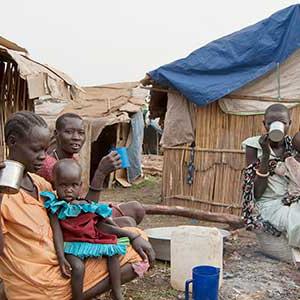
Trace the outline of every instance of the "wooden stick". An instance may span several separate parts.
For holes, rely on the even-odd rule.
[[[175,206],[151,205],[147,205],[143,205],[147,215],[173,215],[190,218],[199,220],[208,221],[227,224],[235,228],[241,228],[244,226],[241,217],[233,215],[222,213],[213,213],[200,210],[187,208],[179,206]]]
[[[150,87],[140,86],[141,89],[150,90],[156,91],[159,92],[169,93],[173,93],[181,95],[181,93],[179,91],[175,90],[169,88],[169,89],[158,88],[154,87]]]
[[[27,101],[28,99],[27,81],[24,80],[23,89],[23,95],[22,102],[24,106],[27,110],[31,110],[29,108],[29,102]]]
[[[185,179],[183,177],[183,170],[185,167],[184,165],[185,151],[182,151],[181,155],[181,159],[180,163],[178,167],[179,169],[179,174],[180,174],[179,176],[181,185],[180,186],[180,193],[183,194],[184,188]]]
[[[245,151],[237,149],[217,149],[203,148],[195,147],[194,149],[197,153],[197,151],[203,152],[220,153],[245,153]],[[164,147],[164,149],[171,150],[189,150],[193,149],[190,147],[184,146],[178,146],[174,147]]]
[[[12,83],[12,76],[13,76],[12,72],[13,67],[13,63],[9,63],[8,66],[7,86],[6,92],[7,98],[6,97],[7,105],[7,111],[9,115],[13,113],[13,104],[10,98]]]
[[[8,101],[9,101],[13,104],[11,113],[12,112],[13,113],[18,110],[17,102],[15,100],[14,96],[15,92],[16,76],[16,67],[13,63],[11,66],[11,71],[10,86],[8,92]]]
[[[190,196],[180,195],[176,195],[174,196],[169,196],[164,198],[167,200],[173,199],[186,200],[207,204],[215,206],[220,206],[228,208],[236,208],[241,209],[242,207],[238,205],[233,205],[228,203],[224,203],[208,201],[203,200],[195,198],[196,197]]]
[[[18,104],[18,108],[20,105],[20,89],[21,85],[20,83],[21,79],[19,75],[19,73],[17,70],[17,76],[16,81],[17,79],[16,86],[16,91],[15,100]]]
[[[254,96],[231,94],[229,94],[217,100],[223,99],[242,100],[254,100],[266,102],[270,102],[287,103],[299,103],[300,105],[300,99],[296,99],[280,98],[280,100],[276,97],[277,98],[266,96]],[[181,94],[179,91],[171,89],[166,89],[153,87],[149,87],[141,86],[140,88],[148,90],[158,91],[159,92],[170,93]]]
[[[8,64],[6,64],[2,78],[0,89],[0,99],[4,104],[5,98],[4,100],[5,90],[5,85],[7,80],[8,72],[8,66],[9,68]]]
[[[6,64],[1,84],[0,91],[0,98],[2,102],[2,109],[1,124],[3,124],[3,129],[7,118],[7,111],[8,103],[6,102],[7,100],[6,87],[8,75],[9,65],[9,63],[6,63]],[[4,141],[4,138],[3,139]]]
[[[242,95],[230,94],[223,97],[226,98],[236,100],[253,100],[269,102],[274,102],[283,103],[281,102],[290,103],[299,103],[300,105],[300,99],[296,99],[280,98],[280,100],[277,98],[265,96],[254,96]]]

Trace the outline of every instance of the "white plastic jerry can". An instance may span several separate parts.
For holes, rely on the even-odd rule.
[[[192,271],[193,267],[201,265],[207,265],[220,268],[220,273],[219,288],[222,284],[223,264],[223,238],[220,232],[217,228],[197,226],[180,226],[174,230],[171,236],[171,285],[175,290],[185,291],[185,281],[192,278]]]

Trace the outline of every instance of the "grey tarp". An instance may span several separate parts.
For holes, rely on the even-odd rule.
[[[130,169],[129,167],[127,171],[128,181],[132,182],[141,175],[142,171],[142,149],[144,134],[144,122],[143,115],[142,111],[138,111],[140,112],[135,113],[131,119],[131,142],[129,146],[128,147],[128,156],[130,164]]]

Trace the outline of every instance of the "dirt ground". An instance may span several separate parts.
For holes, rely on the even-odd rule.
[[[224,270],[223,283],[219,297],[220,300],[264,300],[270,299],[275,300],[300,300],[300,271],[298,271],[291,265],[274,260],[266,257],[261,254],[254,235],[241,229],[224,243]],[[154,268],[142,279],[137,279],[125,285],[123,289],[126,300],[153,300],[184,299],[183,293],[175,290],[170,286],[170,264],[157,261]],[[139,184],[126,189],[118,187],[104,193],[102,200],[117,202],[121,202],[125,200],[137,200],[143,203],[151,204],[160,203],[160,194],[161,178],[149,176]],[[209,224],[193,220],[179,217],[161,216],[146,216],[140,227],[144,229],[154,227],[184,225],[184,224],[195,225],[207,225]],[[100,298],[104,300],[110,299],[106,294]],[[220,227],[226,228],[226,225]]]

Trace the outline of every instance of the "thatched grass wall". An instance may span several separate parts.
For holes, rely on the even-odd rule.
[[[203,107],[197,109],[196,118],[196,145],[201,148],[218,149],[240,149],[242,141],[249,137],[261,134],[264,130],[263,123],[263,115],[244,116],[240,116],[223,113],[217,102],[215,102],[207,106]],[[291,110],[292,125],[290,131],[291,135],[300,130],[300,105]]]
[[[27,82],[20,77],[18,71],[17,64],[12,60],[4,54],[0,53],[0,120],[1,124],[0,129],[0,160],[4,160],[6,153],[4,139],[4,125],[8,117],[13,113],[20,110],[34,110],[34,105],[33,100],[28,100],[28,95]]]
[[[241,211],[241,184],[242,172],[245,166],[245,155],[241,148],[242,141],[251,136],[260,135],[263,131],[262,121],[263,117],[259,115],[253,116],[243,116],[231,115],[223,113],[216,102],[205,107],[197,108],[196,123],[196,138],[195,157],[194,164],[196,168],[194,175],[194,181],[192,185],[187,184],[188,164],[190,159],[191,151],[191,147],[178,147],[166,148],[164,154],[164,164],[162,193],[164,203],[170,205],[180,205],[188,207],[202,209],[206,211],[228,213],[239,215]],[[300,105],[291,110],[292,118],[293,122],[291,128],[290,135],[300,130]]]

